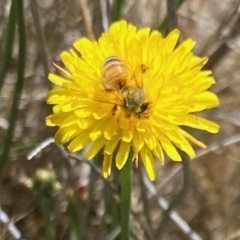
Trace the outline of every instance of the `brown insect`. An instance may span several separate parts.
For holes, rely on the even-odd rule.
[[[139,117],[146,116],[149,111],[149,102],[146,101],[146,95],[144,91],[141,87],[135,87],[127,84],[128,72],[127,67],[124,63],[118,56],[114,55],[107,57],[103,64],[102,73],[102,84],[105,90],[110,90],[117,91],[116,93],[123,101],[123,107],[127,108],[131,112],[135,114]],[[135,79],[135,73],[130,81]]]
[[[126,85],[128,74],[127,68],[123,61],[118,57],[113,55],[111,56],[107,57],[103,64],[102,71],[102,84],[105,90],[119,90]]]
[[[143,89],[131,86],[125,85],[120,91],[120,92],[122,95],[125,102],[125,107],[127,108],[134,113],[140,118],[147,115],[149,111],[149,102],[146,101],[146,95]]]

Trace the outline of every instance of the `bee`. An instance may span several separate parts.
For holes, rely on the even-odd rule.
[[[127,110],[129,117],[132,114],[140,118],[145,118],[149,116],[150,103],[148,101],[142,85],[142,81],[138,81],[142,76],[142,68],[136,69],[132,76],[128,79],[128,71],[127,67],[124,63],[119,57],[112,55],[107,58],[104,62],[102,69],[102,85],[106,91],[104,96],[103,94],[101,99],[99,99],[93,96],[90,98],[84,90],[81,94],[85,94],[87,99],[88,98],[93,101],[100,102],[113,105],[112,113],[113,115],[117,111],[118,107],[120,107]],[[64,77],[70,78],[70,74],[56,64],[53,64],[57,71],[59,71]],[[109,102],[109,94],[116,96],[115,100]],[[94,92],[89,95],[94,95]],[[127,80],[129,80],[128,83],[127,85]],[[101,95],[103,93],[101,90]]]
[[[115,90],[119,91],[120,89],[126,85],[128,75],[128,71],[126,66],[124,63],[118,56],[113,55],[108,57],[107,57],[103,64],[102,69],[102,84],[105,90]]]
[[[110,90],[115,91],[115,93],[122,102],[123,103],[122,107],[126,108],[132,113],[136,115],[140,118],[144,116],[148,113],[149,106],[149,102],[146,101],[146,95],[143,89],[137,81],[135,74],[129,79],[129,83],[127,86],[128,74],[128,70],[126,64],[117,56],[113,55],[108,57],[107,57],[103,64],[102,71],[102,84],[105,90],[109,91]],[[132,86],[135,84],[131,84],[131,81],[137,83],[138,87]],[[142,72],[142,69],[138,69],[138,76],[141,76],[139,70]]]
[[[135,114],[140,118],[147,116],[149,108],[149,102],[146,101],[146,95],[143,89],[141,88],[125,85],[120,91],[121,95],[122,94],[124,101],[124,105],[129,111],[134,113]]]

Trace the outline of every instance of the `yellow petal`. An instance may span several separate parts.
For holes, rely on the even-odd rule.
[[[130,149],[130,144],[122,141],[120,142],[120,146],[116,156],[116,165],[118,169],[121,169],[123,167],[127,160],[129,155]]]
[[[74,42],[73,46],[77,49],[83,58],[87,58],[93,54],[95,50],[95,46],[92,41],[87,38],[84,37]]]
[[[92,145],[85,155],[87,159],[93,159],[91,158],[95,157],[95,155],[99,153],[99,152],[103,147],[105,143],[105,139],[102,137],[100,138],[95,141],[94,141]]]
[[[203,143],[192,136],[185,131],[181,129],[180,130],[181,134],[190,141],[194,143],[200,147],[202,148],[206,148],[207,146]]]
[[[130,143],[132,140],[133,136],[131,131],[127,130],[124,129],[122,132],[122,141]]]
[[[69,70],[71,73],[75,71],[76,69],[75,65],[74,64],[74,58],[71,53],[65,51],[63,52],[62,52],[60,56],[64,64]]]
[[[168,139],[176,146],[183,151],[188,154],[190,158],[194,158],[195,156],[195,152],[192,147],[183,135],[182,136],[178,127],[176,127],[171,130],[166,131],[165,134]]]
[[[102,136],[104,132],[106,127],[109,120],[108,118],[104,118],[106,119],[99,120],[96,124],[96,125],[92,130],[90,133],[90,137],[94,142],[97,139],[101,136]]]
[[[179,38],[180,33],[178,29],[173,29],[175,30],[171,31],[165,39],[164,42],[164,47],[165,47],[164,51],[168,53],[171,53],[175,47]]]
[[[195,115],[190,114],[184,115],[170,115],[162,114],[164,115],[160,116],[168,122],[177,125],[187,126],[198,129],[203,130],[205,130],[212,133],[217,133],[219,129],[219,125],[213,122],[200,117]]]
[[[151,152],[148,147],[144,146],[140,152],[140,155],[145,167],[149,177],[151,181],[154,181],[155,180],[156,172],[155,170],[153,157]]]
[[[192,101],[189,103],[191,107],[191,112],[201,111],[202,110],[211,108],[215,107],[219,105],[219,101],[217,95],[209,91],[205,91],[193,97]]]
[[[187,39],[183,41],[177,48],[174,52],[175,53],[179,51],[180,54],[180,51],[182,55],[183,54],[187,52],[189,52],[193,49],[196,44],[196,43],[197,42],[192,39]]]
[[[118,129],[118,125],[116,121],[115,123],[114,119],[113,121],[109,121],[109,123],[108,123],[104,132],[104,137],[108,140],[110,140],[116,133]]]
[[[104,118],[107,114],[107,112],[105,112],[101,109],[100,108],[98,112],[97,109],[94,113],[93,111],[93,117],[97,120]]]
[[[219,131],[219,125],[211,121],[209,121],[203,118],[193,115],[188,114],[187,116],[183,118],[183,122],[182,125],[183,125],[199,129],[209,131],[207,132],[216,133]]]
[[[171,159],[175,161],[181,161],[181,157],[176,149],[176,147],[172,144],[170,140],[162,134],[161,135],[158,131],[159,140],[161,144],[162,147],[166,153],[169,157]]]
[[[59,128],[59,129],[56,133],[54,137],[57,144],[61,144],[60,145],[65,143],[76,137],[77,135],[81,134],[82,130],[78,128],[77,124],[74,124],[74,125],[63,127]]]
[[[133,135],[134,136],[133,138],[133,142],[132,140],[133,144],[133,147],[135,152],[137,153],[141,150],[144,145],[144,139],[143,134],[142,134],[137,131],[135,131]]]
[[[87,118],[91,116],[92,114],[92,113],[91,109],[87,108],[87,103],[85,107],[84,108],[81,104],[81,108],[74,111],[75,116],[79,118]]]
[[[49,126],[60,126],[64,121],[64,120],[72,115],[72,113],[59,113],[57,114],[53,114],[47,117],[46,118],[46,125]]]
[[[111,140],[107,142],[104,149],[104,153],[109,154],[107,155],[112,155],[114,150],[115,150],[118,144],[119,140],[120,139],[118,135],[115,135]]]
[[[103,163],[102,167],[103,175],[105,178],[109,177],[111,173],[112,157],[111,155],[105,154],[104,155]]]
[[[89,136],[89,131],[83,131],[82,133],[73,140],[71,142],[68,147],[69,151],[74,152],[78,151],[85,147],[87,144],[91,142],[91,140]]]
[[[144,46],[147,42],[148,41],[151,29],[149,28],[142,28],[144,29],[140,29],[137,33],[137,37],[139,41],[141,44],[141,46]]]
[[[154,133],[150,132],[146,132],[144,135],[144,140],[149,149],[152,150],[157,146],[157,140]]]
[[[208,61],[208,57],[204,57],[202,58],[196,57],[196,61],[194,63],[191,68],[199,67],[202,68]]]
[[[57,85],[62,86],[65,82],[65,84],[69,84],[70,82],[70,81],[63,78],[57,75],[50,73],[48,77],[49,80],[53,83]]]
[[[161,163],[163,166],[164,164],[164,155],[163,150],[159,142],[158,141],[156,148],[153,149],[153,152],[154,154],[158,159]]]
[[[57,88],[52,90],[48,93],[47,98],[47,103],[50,104],[60,104],[65,102],[69,100],[70,99],[69,92],[67,89],[61,88]]]

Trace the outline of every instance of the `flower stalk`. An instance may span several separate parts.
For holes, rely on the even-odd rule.
[[[40,198],[39,196],[39,201],[42,214],[43,218],[44,225],[46,237],[46,240],[54,240],[55,238],[55,234],[52,222],[51,221],[50,205],[50,201],[47,197],[43,196],[41,196]]]
[[[81,231],[80,226],[78,213],[79,209],[77,205],[76,197],[73,190],[71,189],[69,190],[68,191],[67,198],[68,206],[67,204],[67,209],[66,213],[68,218],[71,229],[74,233],[77,239],[81,239]]]
[[[132,163],[133,153],[131,150],[130,153],[126,162],[120,172],[121,195],[121,222],[120,220],[121,228],[121,240],[129,240],[130,238],[130,216],[131,196],[132,176]]]
[[[52,221],[51,220],[51,199],[53,196],[61,187],[60,183],[57,181],[56,176],[54,171],[46,169],[38,169],[35,173],[32,178],[30,178],[26,181],[26,185],[30,188],[36,197],[39,202],[41,210],[43,217],[44,224],[46,236],[46,240],[54,240],[55,238],[55,233]]]

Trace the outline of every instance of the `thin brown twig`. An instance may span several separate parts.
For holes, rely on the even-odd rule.
[[[178,23],[177,18],[177,1],[175,0],[168,0],[167,3],[167,14],[168,22],[167,31],[169,32],[174,29],[177,28]]]
[[[214,35],[209,41],[202,51],[200,55],[206,55],[204,54],[210,55],[209,60],[205,66],[203,67],[206,69],[210,69],[214,67],[230,50],[229,46],[228,45],[228,41],[233,38],[237,35],[239,31],[240,21],[240,14],[239,9],[240,5],[240,1],[239,0],[233,10],[222,23],[219,27]],[[228,32],[226,33],[223,36],[223,32]]]
[[[237,230],[230,234],[226,239],[227,240],[232,240],[238,238],[240,235],[240,229],[237,229]]]
[[[213,34],[200,52],[199,54],[202,55],[209,55],[213,54],[218,45],[219,45],[224,41],[226,41],[227,37],[230,33],[235,24],[234,24],[237,18],[238,12],[239,12],[239,8],[240,0],[238,0],[238,1],[234,7],[233,8],[231,12],[227,15],[225,19],[221,21],[221,23],[217,29],[213,33]]]
[[[168,223],[170,219],[170,215],[171,211],[179,205],[181,204],[185,197],[187,193],[189,188],[190,178],[190,172],[189,159],[187,155],[183,152],[179,150],[180,153],[182,158],[183,177],[183,185],[181,190],[180,191],[169,206],[167,210],[165,211],[161,222],[158,229],[157,228],[156,235],[157,239],[162,239],[162,237],[165,231],[167,223]]]
[[[107,4],[108,1],[104,0],[100,0],[100,7],[102,19],[102,24],[104,31],[108,31],[109,27],[109,20],[108,5],[107,6],[108,2]]]
[[[110,188],[114,193],[118,194],[117,188],[107,179],[103,176],[101,172],[95,164],[91,161],[87,160],[67,154],[67,157],[76,161],[88,164],[95,173],[97,173],[98,176],[108,184]]]
[[[95,39],[95,35],[93,29],[91,16],[89,8],[87,4],[87,1],[85,0],[79,0],[80,6],[82,11],[83,17],[84,22],[88,37],[93,40]]]
[[[41,58],[43,66],[45,78],[47,78],[49,73],[48,58],[48,51],[46,42],[44,32],[41,25],[38,9],[38,6],[36,0],[31,0],[30,3],[30,7],[32,15],[34,26],[36,31],[36,35],[38,40],[40,51]],[[51,83],[47,81],[49,84]]]
[[[115,201],[118,203],[120,202],[120,197],[119,197],[117,189],[115,185],[107,179],[103,177],[102,173],[101,172],[97,166],[92,162],[91,161],[76,157],[73,156],[67,153],[63,146],[56,145],[62,153],[64,160],[65,161],[69,159],[72,159],[78,162],[80,162],[88,164],[91,168],[109,187],[114,194],[113,196]],[[30,152],[28,156],[28,160],[32,159],[35,156],[40,152],[46,147],[52,143],[55,143],[53,138],[48,138],[50,139],[47,139],[38,145],[34,150]],[[131,209],[131,213],[134,218],[138,221],[141,227],[144,231],[148,239],[154,239],[151,233],[149,233],[149,228],[148,223],[144,222],[142,221],[144,220],[139,220],[139,216],[138,213],[137,213],[132,210]],[[68,169],[71,166],[67,166]],[[196,239],[201,239],[199,238],[193,238]]]
[[[235,134],[237,135],[232,136],[217,143],[212,143],[214,144],[209,145],[207,149],[204,149],[197,151],[196,155],[194,159],[197,159],[201,157],[210,153],[212,153],[216,151],[221,148],[229,146],[236,143],[240,142],[240,134]],[[182,168],[182,165],[178,165],[167,177],[160,185],[158,188],[159,189],[166,185]]]
[[[92,169],[93,170],[97,173],[100,178],[107,184],[114,194],[113,196],[115,201],[118,203],[120,203],[120,199],[119,194],[116,187],[107,179],[103,176],[101,172],[94,164],[94,163],[88,160],[87,160],[73,156],[69,154],[67,154],[68,158],[80,162],[88,164]],[[141,222],[143,221],[139,220],[138,214],[131,210],[131,213],[134,217],[139,223],[141,227],[144,231],[150,240],[152,237],[150,233],[149,234],[149,230],[148,226],[145,226],[147,225]]]
[[[103,23],[104,17],[106,21],[106,15],[104,16],[102,11],[101,10],[102,6],[101,5],[101,1],[99,0],[100,1],[96,1],[92,7],[91,11],[92,13],[92,25],[95,38],[99,38],[102,34],[105,31],[109,29],[105,29]]]
[[[186,222],[176,211],[172,211],[170,214],[170,216],[171,220],[175,223],[188,238],[192,240],[202,240],[202,238],[195,232],[191,229],[191,228]],[[142,172],[143,176],[143,178],[144,186],[147,192],[154,198],[161,209],[166,210],[168,209],[169,205],[167,201],[161,196],[156,188],[156,186],[149,180],[147,175],[145,174],[147,173]]]
[[[61,155],[61,160],[64,165],[64,169],[66,169],[68,176],[68,184],[74,188],[75,189],[77,189],[77,185],[73,176],[73,173],[66,150],[65,150],[63,145],[58,145],[54,142],[56,147],[57,147]],[[82,216],[82,212],[80,206],[81,200],[79,196],[75,190],[73,193],[73,196],[76,201],[77,200],[78,204],[75,205],[77,213],[76,215],[79,223],[80,222],[81,224],[81,220],[83,220]],[[80,233],[80,226],[79,224],[78,229],[75,230],[79,233]]]
[[[0,225],[2,222],[3,226],[4,224],[7,232],[7,229],[11,235],[12,235],[13,239],[18,240],[24,240],[21,233],[15,225],[15,224],[2,209],[0,205]],[[0,234],[4,239],[5,231],[0,231]],[[0,230],[2,230],[1,228]]]

